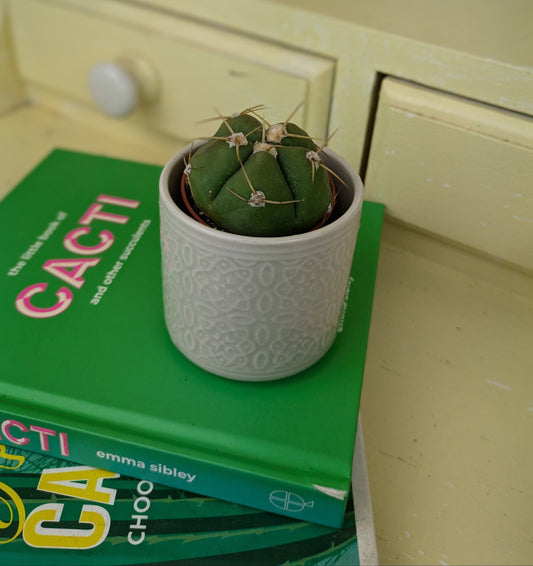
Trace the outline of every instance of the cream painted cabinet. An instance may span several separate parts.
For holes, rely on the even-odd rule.
[[[382,83],[366,178],[367,198],[385,202],[389,216],[415,227],[510,262],[528,270],[533,270],[533,118],[391,78],[386,78]]]
[[[267,105],[269,119],[283,121],[301,103],[305,103],[294,117],[314,136],[325,138],[327,133],[334,66],[334,60],[214,26],[205,25],[193,20],[143,8],[139,3],[104,1],[18,0],[9,2],[14,49],[19,72],[28,85],[31,96],[62,111],[76,103],[97,112],[88,84],[91,71],[102,63],[112,63],[126,70],[139,87],[138,103],[128,121],[136,126],[186,140],[212,133],[212,124],[200,123],[201,119],[215,118],[217,111],[227,115],[255,105]]]

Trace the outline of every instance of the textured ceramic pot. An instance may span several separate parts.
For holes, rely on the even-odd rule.
[[[180,183],[185,161],[191,150],[188,146],[173,157],[164,168],[160,178],[160,197],[163,293],[166,324],[174,344],[188,358],[202,368],[220,376],[240,380],[259,381],[283,378],[301,371],[318,361],[329,349],[335,338],[346,291],[363,202],[363,186],[359,177],[347,162],[327,149],[323,151],[324,162],[349,185],[338,185],[337,202],[331,219],[324,227],[303,234],[281,237],[254,237],[231,234],[200,224],[187,213],[180,195]]]

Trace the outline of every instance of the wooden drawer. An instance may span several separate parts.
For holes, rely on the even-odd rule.
[[[366,198],[384,202],[390,216],[421,229],[510,262],[528,270],[533,270],[533,119],[524,116],[387,77],[382,85],[365,184],[367,189]]]
[[[333,60],[310,54],[223,29],[207,26],[192,20],[178,18],[166,12],[144,9],[139,4],[119,2],[114,0],[16,0],[10,2],[10,16],[16,59],[21,75],[29,84],[44,88],[62,98],[95,107],[88,89],[88,76],[91,68],[99,62],[135,59],[150,67],[156,78],[158,93],[155,102],[139,106],[127,120],[144,128],[149,128],[185,140],[212,133],[213,124],[198,124],[199,119],[215,117],[215,109],[226,115],[259,104],[273,108],[266,113],[269,120],[284,120],[299,103],[304,102],[304,106],[295,116],[313,136],[326,137],[334,68]]]

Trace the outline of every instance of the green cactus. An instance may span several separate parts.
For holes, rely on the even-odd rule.
[[[230,117],[221,117],[222,123],[215,134],[192,155],[185,171],[192,196],[197,207],[221,229],[233,233],[251,236],[284,236],[308,231],[321,222],[331,211],[334,199],[332,192],[328,170],[322,163],[320,149],[303,129],[289,122],[271,125],[255,117],[258,109],[249,109]]]

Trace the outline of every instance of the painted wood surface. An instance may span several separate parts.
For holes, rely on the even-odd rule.
[[[336,62],[335,81],[331,108],[330,131],[340,127],[331,143],[332,148],[345,154],[355,167],[359,167],[364,157],[366,133],[379,78],[388,75],[409,80],[458,95],[533,116],[533,44],[531,23],[533,4],[528,0],[379,0],[372,2],[361,0],[324,2],[319,0],[233,0],[229,3],[212,0],[191,3],[187,0],[148,0],[151,6],[166,13],[183,15],[232,29],[246,29],[248,33],[300,49],[332,57]]]
[[[533,118],[528,117],[393,79],[386,79],[382,85],[366,180],[367,197],[385,203],[389,215],[408,224],[517,265],[533,272]]]
[[[211,134],[212,124],[201,121],[217,117],[217,111],[227,116],[258,104],[269,107],[269,119],[283,121],[302,103],[294,117],[311,135],[321,138],[326,137],[334,66],[331,59],[284,48],[274,43],[261,41],[240,33],[233,33],[180,18],[170,18],[122,4],[120,12],[103,2],[65,4],[57,1],[25,0],[11,3],[11,16],[16,60],[22,77],[37,88],[32,91],[38,99],[39,88],[48,93],[47,101],[56,96],[55,106],[61,110],[61,100],[70,99],[84,105],[86,112],[98,112],[88,90],[88,79],[91,68],[98,63],[138,58],[151,67],[157,78],[159,92],[153,103],[139,105],[135,112],[124,120],[129,123],[184,140]]]
[[[16,106],[22,103],[24,95],[23,83],[18,77],[11,48],[10,37],[10,32],[6,15],[7,13],[5,2],[0,0],[0,115],[4,114]]]

